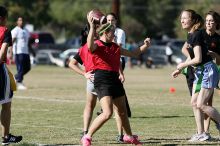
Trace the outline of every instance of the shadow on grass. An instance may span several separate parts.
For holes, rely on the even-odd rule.
[[[36,144],[24,143],[20,143],[16,144],[16,146],[39,146]]]
[[[171,146],[188,145],[192,145],[190,146],[199,145],[210,145],[208,146],[220,145],[220,142],[218,138],[212,138],[210,141],[200,142],[189,143],[187,140],[188,139],[178,139],[172,138],[174,139],[164,138],[148,138],[150,139],[145,139],[141,141],[143,144],[144,145],[152,145],[167,146]],[[19,143],[21,144],[16,144],[16,146],[81,146],[78,144],[37,144],[23,143]],[[122,143],[118,143],[114,141],[115,142],[111,141],[113,142],[109,142],[108,145],[125,145],[127,144]],[[100,143],[102,143],[101,145],[105,145],[107,144],[103,141]],[[94,141],[94,144],[100,145],[101,144],[97,144],[98,142],[98,141]]]
[[[37,144],[23,143],[19,143],[21,144],[16,144],[16,146],[81,146],[78,144]]]
[[[212,138],[211,140],[202,142],[196,142],[192,143],[191,141],[191,143],[187,141],[189,140],[185,139],[174,139],[158,138],[152,138],[148,139],[143,140],[145,141],[140,141],[145,145],[154,145],[169,146],[185,145],[219,145],[220,143],[219,139],[217,138]]]
[[[137,117],[133,116],[135,117],[132,116],[131,118],[147,118],[145,119],[150,118],[177,118],[188,117],[192,118],[190,117],[195,117],[191,115],[189,116],[141,116]]]

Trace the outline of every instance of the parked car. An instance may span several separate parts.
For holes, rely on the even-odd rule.
[[[75,56],[78,52],[78,49],[71,48],[73,49],[68,49],[59,54],[59,58],[57,59],[61,60],[54,63],[57,63],[55,64],[61,67],[68,67],[69,62],[71,58]]]
[[[52,65],[56,64],[56,63],[59,58],[59,54],[62,52],[59,50],[46,49],[44,50],[39,50],[36,55],[35,60],[36,60],[36,64],[43,64]]]
[[[29,43],[31,47],[31,48],[35,50],[35,49],[40,47],[40,45],[51,45],[55,44],[54,37],[52,36],[53,35],[47,32],[37,32],[39,31],[30,33]]]
[[[171,48],[170,49],[174,52],[173,53],[172,58],[171,58],[173,63],[178,64],[184,61],[187,58],[182,54],[181,50],[185,42],[184,40],[174,39],[169,39],[167,40],[152,40],[152,45],[166,46]]]
[[[147,67],[149,67],[149,62],[151,62],[153,66],[158,66],[167,65],[168,61],[166,54],[166,46],[162,45],[164,46],[156,45],[151,45],[143,55],[143,59],[146,66]]]
[[[65,45],[67,49],[71,49],[72,48],[76,49],[80,47],[81,45],[81,37],[73,37],[75,38],[71,38],[67,40],[66,39]]]
[[[179,40],[173,39],[175,40],[170,40],[167,44],[167,46],[169,46],[173,52],[172,58],[172,62],[176,64],[178,64],[184,61],[186,58],[181,51],[182,48],[185,42],[186,41],[180,40]]]

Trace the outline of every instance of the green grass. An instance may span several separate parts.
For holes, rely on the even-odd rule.
[[[68,69],[60,68],[53,66],[37,66],[32,68],[31,72],[26,75],[24,82],[28,86],[28,90],[15,92],[12,108],[12,113],[11,132],[15,134],[20,134],[24,137],[23,141],[18,145],[27,146],[33,146],[41,144],[50,145],[79,145],[80,133],[82,129],[82,117],[85,101],[85,87],[86,83],[84,78]],[[126,78],[125,87],[131,108],[132,112],[132,117],[130,120],[133,133],[139,135],[142,142],[146,145],[198,145],[188,143],[186,139],[196,132],[194,119],[191,107],[189,103],[190,99],[185,80],[183,76],[173,80],[170,75],[174,68],[168,66],[167,68],[150,70],[144,68],[126,69],[125,74]],[[93,146],[118,145],[122,145],[115,142],[115,138],[117,134],[115,119],[111,118],[93,137]],[[199,143],[205,145],[218,145],[218,133],[212,122],[211,125],[211,135],[215,138],[212,141]],[[220,95],[216,92],[214,99],[214,106],[220,110]],[[176,88],[176,93],[170,93],[169,91],[170,86]],[[94,112],[96,113],[101,107],[97,101],[97,106]],[[15,67],[11,66],[12,71],[15,73]]]

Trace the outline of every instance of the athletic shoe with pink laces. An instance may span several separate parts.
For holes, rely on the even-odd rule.
[[[138,139],[138,136],[136,135],[131,136],[125,135],[124,134],[123,140],[125,143],[138,145],[139,146],[143,145],[142,144]]]
[[[85,146],[91,146],[91,144],[92,138],[90,136],[84,135],[81,140],[82,145]]]

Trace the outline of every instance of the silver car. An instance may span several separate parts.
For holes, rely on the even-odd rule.
[[[36,60],[36,64],[43,64],[52,65],[56,64],[57,59],[59,58],[59,54],[62,52],[59,50],[46,49],[44,50],[39,50],[36,55],[35,60]]]

